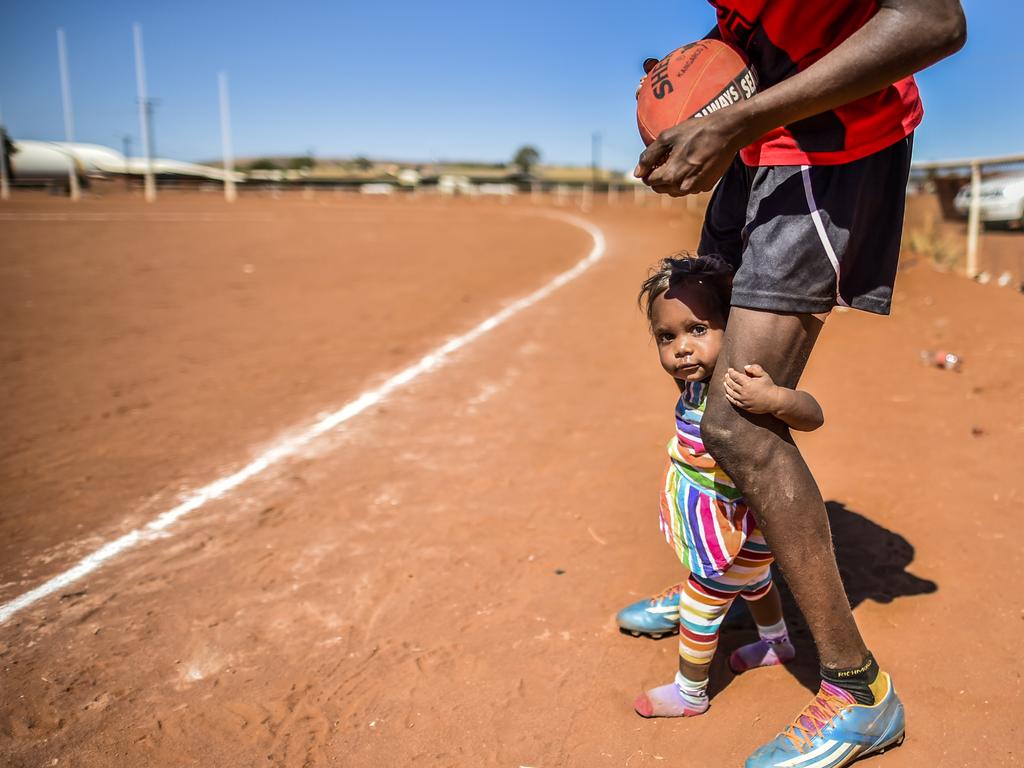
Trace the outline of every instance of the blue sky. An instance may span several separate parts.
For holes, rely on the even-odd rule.
[[[633,120],[634,90],[645,55],[659,55],[706,32],[714,23],[713,8],[699,0],[651,3],[568,0],[459,0],[367,2],[293,0],[287,3],[246,0],[155,2],[57,0],[5,1],[0,38],[0,103],[12,136],[26,138],[63,139],[55,29],[62,25],[67,35],[77,139],[120,148],[125,133],[138,141],[131,23],[143,23],[149,94],[158,99],[155,142],[161,156],[192,160],[220,157],[216,72],[224,69],[230,77],[235,151],[240,156],[313,152],[321,156],[365,155],[414,159],[462,158],[495,161],[507,160],[524,142],[539,146],[545,161],[588,164],[591,132],[602,132],[605,165],[630,169],[642,147]],[[1020,0],[965,0],[971,39],[963,52],[919,75],[927,116],[914,145],[917,160],[1024,152],[1023,46],[1018,38],[1024,17]]]

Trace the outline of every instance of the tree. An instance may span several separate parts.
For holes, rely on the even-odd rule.
[[[10,138],[5,128],[0,128],[0,144],[5,158],[8,176],[9,178],[13,178],[14,173],[11,163],[11,158],[18,150]]]
[[[312,168],[315,164],[314,158],[310,155],[295,157],[288,159],[287,168],[290,170],[307,170]]]
[[[368,171],[373,167],[373,163],[368,158],[361,156],[355,158],[352,162],[353,167],[357,170],[362,171]]]
[[[541,156],[538,149],[530,145],[525,145],[518,149],[513,159],[513,164],[517,166],[523,174],[529,174],[532,168],[539,163]]]
[[[268,158],[261,158],[251,163],[250,170],[280,170],[280,166],[274,161]]]

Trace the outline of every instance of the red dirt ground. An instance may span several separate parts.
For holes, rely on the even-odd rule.
[[[617,607],[681,578],[678,563],[657,532],[656,494],[674,399],[632,300],[649,264],[671,250],[695,244],[696,220],[680,210],[621,205],[588,216],[609,238],[605,261],[297,457],[194,513],[162,539],[133,550],[64,591],[23,610],[0,629],[0,762],[14,766],[642,766],[735,766],[808,701],[816,663],[798,616],[789,608],[803,655],[792,669],[759,670],[735,679],[718,664],[710,713],[689,721],[643,721],[629,704],[640,688],[670,679],[676,644],[620,636],[612,620]],[[0,423],[5,439],[0,467],[0,602],[13,599],[109,540],[173,506],[180,495],[246,463],[282,431],[310,423],[546,281],[587,254],[588,235],[523,203],[245,199],[233,208],[182,195],[148,208],[134,201],[24,199],[2,209]],[[997,766],[1021,764],[1022,551],[1016,536],[1024,503],[1020,457],[1024,448],[1024,298],[1009,290],[974,284],[917,261],[901,273],[895,313],[887,319],[844,311],[831,318],[803,383],[823,402],[827,426],[800,439],[829,504],[839,559],[862,632],[895,681],[908,710],[908,741],[878,766]],[[961,374],[921,366],[920,349],[952,349],[966,359]],[[742,621],[722,635],[728,649],[751,634]]]

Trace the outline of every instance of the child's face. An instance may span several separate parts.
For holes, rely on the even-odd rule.
[[[673,286],[655,298],[652,307],[652,331],[658,347],[661,364],[668,373],[680,382],[692,382],[704,380],[712,374],[720,351],[725,329],[725,319],[711,290],[690,281]]]

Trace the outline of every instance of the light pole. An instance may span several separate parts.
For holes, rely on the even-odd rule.
[[[228,83],[226,73],[221,72],[218,77],[220,104],[220,109],[224,174],[224,193],[226,202],[234,202],[236,198],[236,191],[234,177],[234,164],[231,139]]]
[[[131,170],[130,161],[131,151],[133,140],[131,135],[125,134],[122,138],[124,160],[125,160],[124,170],[125,180],[125,185],[126,189],[130,189]]]
[[[69,194],[71,199],[77,202],[80,198],[80,191],[77,170],[77,160],[71,145],[74,140],[74,132],[72,107],[67,59],[65,34],[63,28],[57,28],[57,35],[58,51],[64,121],[65,139],[68,145],[67,152],[69,160]]]
[[[150,143],[150,137],[149,120],[151,116],[151,105],[146,92],[146,86],[141,25],[136,22],[133,26],[138,104],[140,128],[146,165],[145,170],[145,187],[144,197],[147,202],[153,202],[156,198],[156,188],[153,170],[152,153]]]

